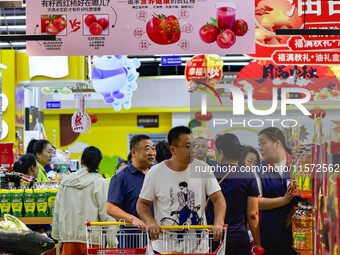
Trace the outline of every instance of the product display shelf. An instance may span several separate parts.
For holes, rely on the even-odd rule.
[[[313,253],[302,253],[299,251],[295,249],[293,248],[295,247],[291,247],[297,252],[298,255],[313,255]]]
[[[293,196],[298,196],[304,199],[311,199],[312,197],[311,193],[310,195],[309,195],[297,193],[292,193]]]
[[[54,217],[19,217],[18,219],[27,225],[34,224],[52,224],[53,218]],[[3,221],[4,219],[5,218],[0,218],[0,221]]]

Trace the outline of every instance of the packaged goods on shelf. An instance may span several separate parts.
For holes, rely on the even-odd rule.
[[[302,148],[296,152],[292,160],[291,165],[291,181],[293,188],[293,193],[301,195],[303,197],[311,197],[312,191],[312,173],[313,169],[312,158],[311,146],[309,145]]]
[[[293,227],[292,231],[293,237],[293,245],[294,249],[303,254],[313,254],[313,225],[312,208],[310,204],[299,202],[298,207],[293,216]]]
[[[47,183],[39,182],[34,184],[32,189],[29,189],[23,185],[21,189],[16,189],[14,185],[10,182],[9,185],[10,189],[1,189],[0,192],[0,218],[5,214],[11,214],[17,217],[53,217],[55,199],[58,190],[59,182],[51,182]]]

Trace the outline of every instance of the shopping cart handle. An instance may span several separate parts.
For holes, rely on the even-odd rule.
[[[115,221],[117,222],[86,222],[85,225],[88,226],[103,226],[112,225],[116,226],[127,225],[131,226],[132,224],[133,223],[118,221],[120,222]]]

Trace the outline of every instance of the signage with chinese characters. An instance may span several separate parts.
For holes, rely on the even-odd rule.
[[[46,104],[46,109],[60,109],[61,107],[61,102],[59,101],[47,101]]]
[[[159,127],[159,115],[137,115],[137,127],[144,128],[152,128]]]
[[[295,64],[299,65],[304,64],[318,64],[339,65],[340,63],[340,52],[338,51],[275,51],[272,56],[273,61],[277,64]]]
[[[72,128],[74,132],[79,133],[87,133],[91,127],[91,120],[90,116],[86,113],[85,114],[86,105],[84,93],[79,95],[78,106],[76,112],[73,114],[72,119]]]
[[[9,170],[11,170],[14,162],[14,157],[13,148],[14,144],[12,143],[0,143],[0,166],[1,168],[5,168]]]
[[[238,87],[245,91],[253,91],[252,94],[253,99],[258,100],[272,100],[273,94],[273,88],[278,88],[279,92],[281,88],[294,87],[303,88],[309,90],[311,93],[311,101],[340,101],[340,83],[333,72],[328,66],[310,65],[277,65],[271,61],[256,61],[252,61],[240,71],[234,83]],[[291,99],[303,97],[300,93],[289,93],[287,98]],[[278,93],[278,99],[280,99],[281,93]]]
[[[65,55],[121,55],[184,54],[194,54],[198,52],[209,54],[213,53],[230,54],[255,53],[255,31],[254,3],[250,0],[232,0],[225,2],[206,0],[163,0],[113,1],[109,0],[85,1],[27,0],[26,5],[27,13],[27,34],[41,35],[48,34],[55,34],[57,38],[55,41],[33,41],[27,42],[27,55],[32,56]],[[215,24],[207,27],[207,22]],[[221,29],[225,33],[220,33]]]
[[[196,92],[203,92],[208,93],[212,98],[211,90],[215,94],[219,101],[222,106],[221,98],[215,89],[215,85],[221,80],[223,72],[223,61],[219,55],[213,54],[215,55],[197,55],[186,62],[185,76],[188,83],[187,89],[189,93]]]
[[[161,65],[164,66],[179,66],[183,63],[182,62],[181,56],[161,56]]]
[[[307,29],[311,28],[316,29],[340,29],[340,1],[326,0],[322,1],[318,0],[291,0],[287,1],[277,0],[255,0],[255,24],[256,22],[255,36],[256,54],[250,54],[251,57],[262,59],[272,59],[273,55],[275,51],[286,51],[287,54],[293,50],[303,51],[312,50],[318,51],[323,50],[330,51],[336,49],[340,49],[340,36],[330,35],[321,35],[287,36],[275,35],[276,29],[284,28],[293,29]],[[315,64],[330,64],[327,60],[325,62],[319,61]]]

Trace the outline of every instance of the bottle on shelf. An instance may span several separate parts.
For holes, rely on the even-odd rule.
[[[5,214],[9,214],[11,210],[11,193],[6,189],[1,189],[0,192],[0,217],[3,217],[4,215]]]
[[[24,195],[24,203],[25,213],[25,217],[35,217],[36,205],[36,200],[34,192],[33,194],[33,189],[26,189]]]
[[[16,217],[23,217],[23,196],[24,190],[22,189],[12,189],[11,192],[11,201],[12,215]]]

